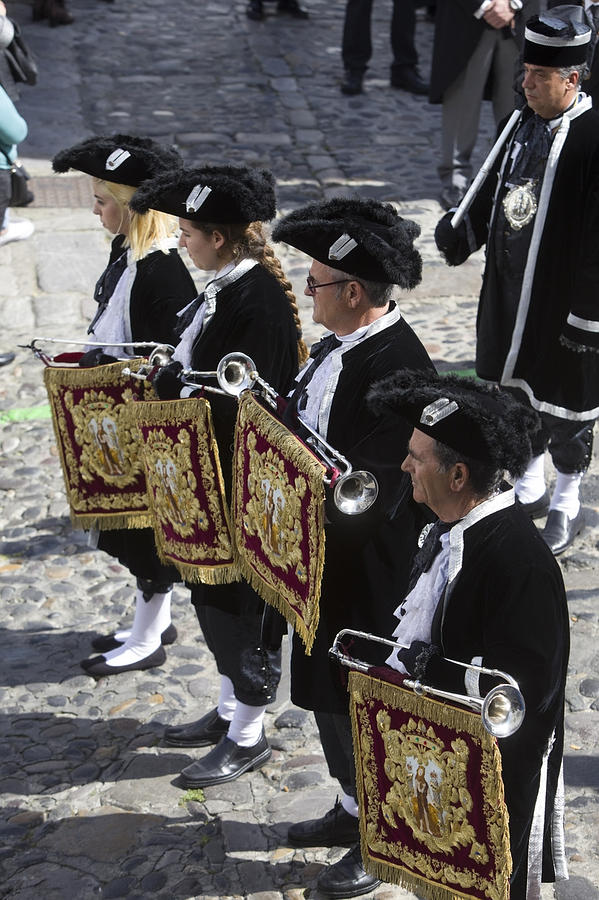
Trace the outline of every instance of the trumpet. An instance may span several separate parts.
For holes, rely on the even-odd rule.
[[[180,373],[182,386],[197,387],[209,392],[229,397],[237,397],[244,388],[241,384],[243,378],[237,358],[238,354],[230,353],[220,360],[216,370],[201,371],[188,368],[183,368]],[[140,380],[146,380],[154,366],[164,367],[171,362],[173,353],[160,355],[157,348],[156,355],[152,353],[148,360],[147,366],[143,366],[136,372],[132,372],[128,369],[123,369],[123,374]],[[219,388],[203,383],[206,378],[215,378],[220,386]]]
[[[324,479],[326,484],[333,487],[333,499],[336,507],[346,515],[358,515],[369,509],[378,497],[378,483],[374,475],[364,470],[353,471],[351,464],[341,453],[333,448],[317,431],[300,419],[301,425],[308,433],[305,442],[327,466],[329,470]],[[279,395],[271,386],[261,378],[251,357],[241,352],[227,354],[219,363],[216,376],[221,387],[225,392],[238,397],[243,391],[256,389],[270,406],[277,410]]]
[[[514,734],[522,724],[525,714],[525,702],[516,680],[505,672],[446,658],[446,662],[477,672],[504,679],[504,682],[494,687],[483,697],[478,697],[446,691],[423,684],[417,679],[404,679],[402,685],[409,688],[419,695],[431,695],[464,705],[481,715],[482,723],[486,730],[496,738],[503,738]],[[346,635],[361,638],[392,647],[406,649],[401,643],[364,632],[351,629],[343,629],[336,635],[333,645],[329,650],[329,656],[346,667],[365,673],[372,667],[370,663],[352,658],[346,654],[340,646],[342,640]]]
[[[59,339],[46,337],[36,337],[28,344],[19,346],[28,349],[47,366],[62,367],[77,366],[77,363],[56,363],[37,343],[50,343],[77,346],[89,348],[96,347],[138,348],[142,349],[153,348],[148,360],[148,366],[165,365],[169,362],[175,349],[173,345],[153,341],[107,342],[90,341]],[[128,370],[123,370],[125,374],[136,377],[138,373],[133,373]],[[123,361],[132,357],[127,356],[118,361]]]

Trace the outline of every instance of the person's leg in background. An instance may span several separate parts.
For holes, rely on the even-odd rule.
[[[372,0],[347,0],[345,14],[342,43],[342,57],[344,68],[344,76],[341,86],[341,92],[348,95],[354,95],[362,92],[362,82],[372,54],[371,25]]]
[[[429,90],[429,84],[422,79],[418,70],[418,57],[415,45],[416,9],[414,0],[394,0],[391,27],[391,44],[393,55],[390,80],[391,86],[419,95],[427,95]]]

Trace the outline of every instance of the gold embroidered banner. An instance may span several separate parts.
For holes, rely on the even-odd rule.
[[[483,727],[480,715],[415,693],[371,675],[352,671],[348,676],[357,777],[362,855],[366,870],[385,881],[400,885],[429,900],[452,900],[456,898],[475,898],[479,900],[508,900],[511,865],[507,811],[504,800],[500,753],[495,740]]]
[[[124,377],[122,370],[127,366],[135,371],[145,360],[135,359],[88,368],[70,367],[48,367],[44,369],[44,381],[48,394],[72,521],[77,527],[102,529],[144,527],[151,525],[143,466],[136,437],[132,430],[126,411],[137,399],[154,395],[149,382]]]
[[[309,655],[318,625],[320,590],[324,559],[324,466],[305,445],[248,391],[240,399],[236,429],[233,482],[233,516],[236,545],[243,574],[262,598],[278,609],[301,637]]]
[[[130,410],[141,434],[142,451],[158,554],[164,562],[173,564],[187,581],[221,584],[239,580],[239,569],[235,559],[229,513],[209,402],[202,397],[162,402],[137,403]]]

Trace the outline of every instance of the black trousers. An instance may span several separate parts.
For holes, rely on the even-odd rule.
[[[586,422],[572,421],[555,417],[545,413],[541,413],[542,429],[533,442],[533,449],[534,455],[538,455],[547,449],[551,456],[553,464],[558,472],[565,474],[583,473],[588,469],[592,454],[594,421]]]
[[[339,782],[343,791],[357,800],[355,765],[350,715],[315,711],[314,715],[319,732],[321,743],[331,777],[336,778]]]
[[[206,642],[215,659],[219,674],[227,676],[232,682],[236,699],[250,706],[264,706],[274,701],[281,674],[281,654],[280,637],[274,646],[264,638],[263,631],[264,602],[245,581],[226,585],[192,585],[191,598]]]
[[[347,0],[342,43],[342,56],[344,68],[361,73],[365,72],[372,54],[371,25],[372,0]],[[393,56],[392,71],[415,66],[418,60],[414,42],[416,19],[414,0],[393,0],[393,11],[391,25],[391,45]]]

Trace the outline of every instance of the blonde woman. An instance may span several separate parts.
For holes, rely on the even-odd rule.
[[[82,360],[83,366],[111,361],[112,343],[154,341],[176,343],[177,312],[197,294],[194,283],[176,249],[176,219],[166,214],[152,211],[142,215],[131,210],[129,202],[140,183],[162,171],[179,168],[181,160],[175,151],[161,147],[152,140],[124,135],[115,135],[90,139],[60,152],[53,160],[54,171],[61,172],[73,169],[93,176],[94,211],[113,238],[108,265],[97,282],[94,294],[98,309],[88,328],[90,342],[101,341],[104,347],[91,349]],[[164,565],[158,560],[152,529],[123,529],[100,532],[98,547],[118,559],[136,578],[136,610],[132,628],[92,640],[93,649],[106,654],[101,658],[111,674],[161,665],[166,658],[162,643],[172,643],[176,636],[170,613],[172,583],[180,578],[174,567]],[[87,672],[90,661],[85,660],[81,664]],[[113,352],[121,357],[124,351],[120,348]]]
[[[270,172],[235,166],[204,167],[162,175],[142,186],[131,202],[140,213],[152,208],[180,215],[181,245],[186,247],[196,267],[216,274],[181,317],[181,338],[172,364],[161,371],[153,384],[162,399],[180,397],[182,368],[189,366],[197,370],[215,370],[220,359],[229,352],[241,351],[251,356],[263,378],[284,395],[308,353],[303,342],[295,298],[279,262],[267,241],[261,223],[275,216],[274,180]],[[206,641],[215,658],[220,677],[220,694],[216,708],[190,724],[166,729],[165,742],[181,748],[216,745],[205,757],[182,771],[185,787],[200,787],[229,781],[264,764],[272,754],[262,726],[266,705],[274,700],[280,676],[280,634],[269,637],[263,633],[264,602],[247,583],[241,582],[228,585],[191,585],[191,598]],[[236,406],[230,399],[211,395],[212,412],[227,490],[230,490],[232,451]]]

